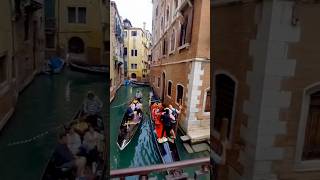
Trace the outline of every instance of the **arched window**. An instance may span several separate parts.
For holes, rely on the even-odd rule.
[[[170,81],[168,81],[168,86],[167,95],[171,97],[172,87],[172,82]]]
[[[168,5],[166,12],[166,20],[168,23],[169,19],[170,13],[169,7]]]
[[[306,125],[305,130],[305,134],[303,147],[302,160],[311,160],[320,159],[320,130],[319,132],[320,126],[320,90],[309,95],[309,102],[308,106],[309,106],[307,114]]]
[[[176,101],[178,104],[182,104],[183,98],[183,90],[184,92],[183,86],[178,84],[177,87]]]
[[[135,79],[136,78],[136,74],[134,73],[133,73],[130,75],[132,76],[130,77]]]
[[[69,52],[74,53],[83,53],[84,51],[84,43],[82,39],[78,37],[73,37],[71,38],[70,38],[68,42],[68,46]]]
[[[175,47],[175,30],[173,29],[171,36],[171,40],[170,44],[171,46],[170,50],[173,51],[174,51]]]
[[[158,82],[157,86],[160,87],[160,77],[158,77]]]
[[[211,108],[211,92],[209,88],[205,93],[204,102],[204,112],[210,112]]]
[[[231,129],[231,123],[233,116],[233,110],[235,94],[235,81],[228,76],[224,74],[219,74],[217,75],[216,76],[215,82],[216,94],[216,105],[215,110],[214,125],[214,129],[220,132],[222,127],[222,120],[226,118],[227,119],[228,119],[227,133],[227,137],[229,138]]]

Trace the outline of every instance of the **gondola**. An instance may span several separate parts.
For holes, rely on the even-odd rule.
[[[141,112],[141,116],[139,119],[139,121],[135,122],[127,117],[126,112],[125,112],[121,123],[120,125],[119,132],[117,140],[117,144],[120,150],[123,150],[131,141],[135,135],[140,126],[143,119],[143,112]],[[132,99],[131,103],[133,101]]]
[[[147,83],[139,82],[135,81],[131,81],[131,85],[135,87],[142,86],[149,86],[149,84]]]
[[[85,176],[90,177],[96,180],[101,180],[105,179],[105,170],[107,162],[106,163],[107,157],[106,129],[104,126],[103,120],[100,115],[96,118],[97,126],[95,127],[95,131],[101,134],[103,137],[100,142],[99,150],[97,154],[97,158],[96,162],[95,171],[89,171],[87,170],[93,167],[86,164]],[[56,180],[60,179],[75,180],[76,178],[75,168],[70,169],[66,169],[59,167],[55,161],[54,150],[42,174],[41,180]],[[74,128],[76,133],[78,133],[83,142],[84,133],[88,131],[88,127],[89,123],[85,121],[82,105],[77,112],[73,117],[68,123],[64,125],[64,128],[58,133],[64,133],[72,127]]]
[[[107,65],[91,65],[81,62],[75,61],[71,61],[70,60],[69,65],[71,69],[76,71],[88,73],[95,74],[99,74],[104,75],[108,74],[108,69]]]
[[[152,130],[153,134],[152,138],[155,144],[156,144],[157,150],[162,160],[162,163],[165,164],[180,161],[180,158],[178,150],[176,143],[176,140],[172,141],[169,141],[159,142],[158,139],[156,132],[155,125],[155,121],[153,117],[152,116],[152,111],[151,106],[155,103],[160,102],[159,98],[153,95],[149,100],[150,116],[151,124],[150,122],[150,127]],[[178,174],[182,174],[184,170],[177,168],[175,169],[173,169],[167,170],[167,174],[170,175],[174,176]]]

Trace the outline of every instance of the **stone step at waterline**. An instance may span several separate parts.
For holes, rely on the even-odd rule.
[[[183,143],[183,145],[189,154],[190,153],[194,153],[194,151],[191,146],[187,143]]]
[[[195,153],[196,152],[209,151],[210,148],[208,144],[206,143],[201,143],[199,144],[191,145],[191,146]]]
[[[182,136],[180,136],[180,139],[184,142],[189,141],[191,139],[190,136],[186,135]]]

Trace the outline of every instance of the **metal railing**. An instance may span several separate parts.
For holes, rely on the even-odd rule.
[[[200,176],[207,175],[210,173],[210,160],[209,156],[204,158],[199,158],[187,160],[179,161],[168,164],[163,164],[151,165],[143,167],[126,168],[122,169],[111,170],[110,173],[110,178],[118,178],[123,179],[128,176],[134,176],[138,175],[141,179],[148,179],[148,175],[151,173],[158,172],[164,172],[170,170],[185,168],[186,167],[201,166],[201,170],[199,170],[195,171],[194,175],[194,179],[196,179]],[[172,179],[185,179],[189,176],[185,173],[181,174],[173,175],[168,175],[167,178]]]

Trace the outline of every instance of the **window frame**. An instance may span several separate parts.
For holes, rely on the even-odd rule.
[[[176,86],[176,91],[175,104],[178,106],[183,104],[184,100],[185,87],[180,83],[177,83]],[[181,100],[181,104],[180,105],[178,101],[177,103],[178,93],[178,86],[182,86],[183,87],[183,91]]]
[[[305,137],[305,132],[308,119],[310,104],[310,100],[311,100],[310,96],[314,93],[320,91],[320,82],[317,82],[313,84],[308,86],[303,90],[302,97],[302,103],[300,113],[300,117],[298,129],[297,140],[294,163],[294,170],[297,171],[311,171],[320,170],[320,159],[314,160],[302,160],[303,149],[304,145]]]
[[[68,6],[67,8],[67,12],[68,16],[67,20],[69,24],[76,24],[77,22],[77,7]],[[69,15],[70,11],[68,10],[73,9],[74,9],[74,22],[70,22],[70,18]]]
[[[227,134],[226,139],[227,142],[231,142],[234,140],[233,135],[234,135],[233,131],[235,123],[236,109],[237,104],[238,90],[238,83],[239,83],[237,79],[232,74],[227,71],[221,70],[219,70],[215,72],[213,77],[216,81],[216,76],[218,75],[222,75],[222,74],[227,76],[232,79],[235,83],[235,90],[233,102],[232,117],[231,122],[230,133],[229,138]],[[215,115],[216,105],[216,87],[214,84],[214,92],[215,90],[214,98],[213,115]],[[220,138],[220,132],[218,131],[213,127],[213,136],[217,137],[215,138]]]
[[[204,90],[203,103],[202,113],[205,115],[210,115],[210,112],[212,108],[212,106],[210,107],[210,111],[208,112],[205,111],[206,104],[208,99],[207,98],[207,94],[209,90],[211,94],[210,97],[212,96],[211,88],[209,87]],[[209,101],[211,100],[210,98]]]
[[[77,7],[76,10],[77,8],[76,13],[76,18],[77,24],[86,24],[87,20],[87,8],[85,7]],[[79,16],[80,8],[83,9],[84,9],[84,22],[80,22],[79,18],[80,20]]]
[[[167,98],[168,96],[171,100],[172,98],[172,91],[173,81],[172,80],[168,80],[167,85]],[[171,83],[170,94],[169,96],[169,83]]]

